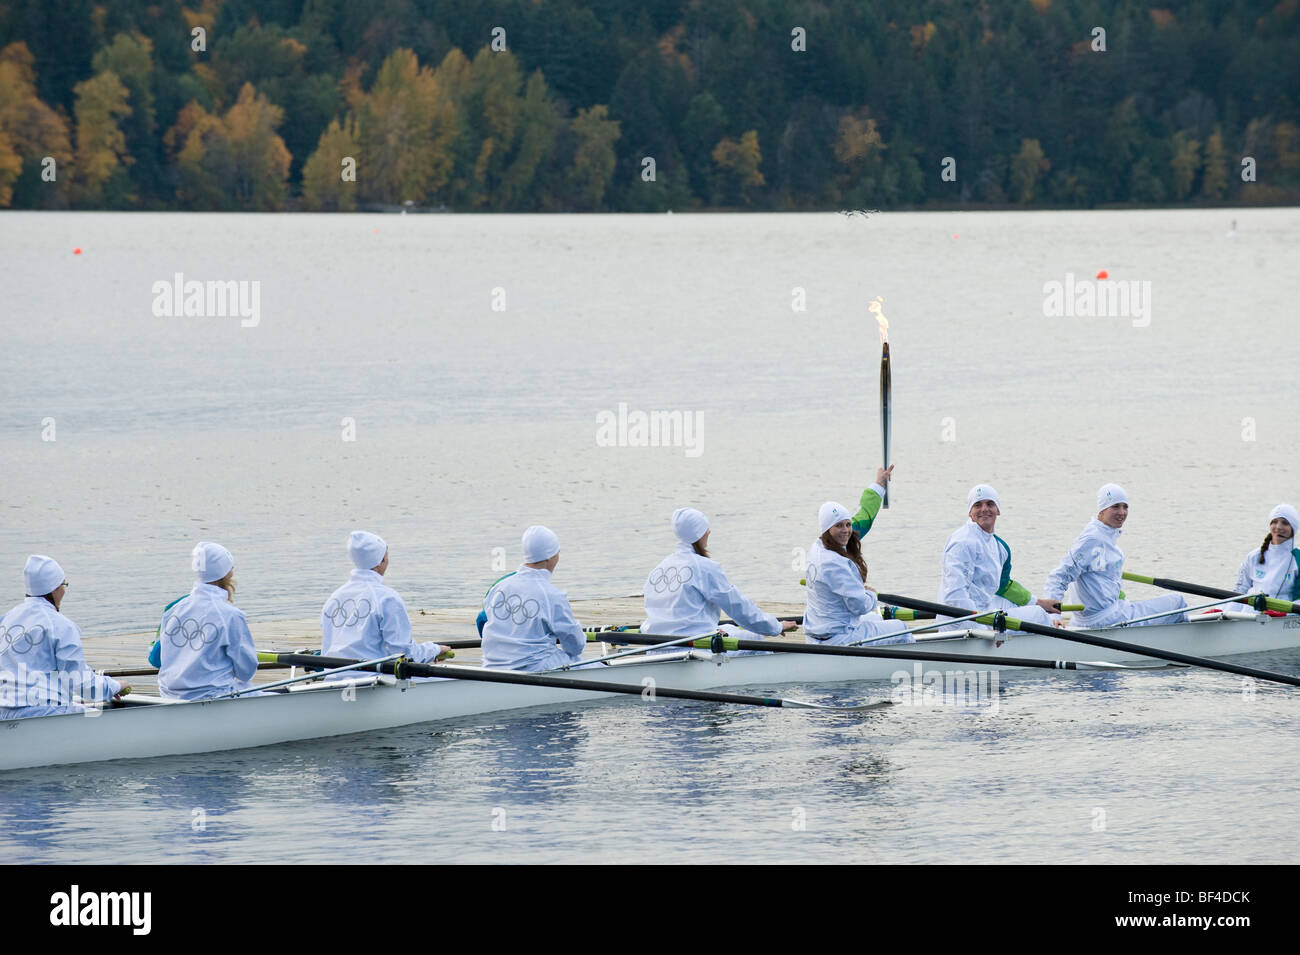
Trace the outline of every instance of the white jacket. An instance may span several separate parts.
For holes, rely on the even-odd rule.
[[[1265,563],[1259,563],[1260,552],[1258,548],[1251,551],[1240,565],[1235,586],[1235,593],[1260,593],[1281,599],[1292,600],[1296,582],[1296,553],[1289,538],[1280,545],[1270,544],[1265,553]]]
[[[395,590],[385,584],[382,575],[370,569],[353,569],[349,582],[333,593],[324,605],[321,616],[322,638],[322,655],[357,660],[369,660],[400,653],[413,663],[432,663],[446,648],[434,642],[417,642],[413,640],[411,623],[404,602]],[[346,671],[342,676],[357,676]]]
[[[256,649],[243,612],[228,601],[227,591],[213,584],[201,583],[195,585],[190,594],[165,611],[160,629],[161,657],[158,685],[161,696],[191,700],[208,698],[246,689],[257,670]]]
[[[680,543],[677,549],[667,557],[649,574],[644,588],[646,617],[641,626],[641,632],[674,637],[704,635],[716,631],[722,614],[726,613],[740,626],[754,633],[771,636],[781,633],[781,624],[775,617],[762,611],[730,582],[717,561],[698,555],[690,543]]]
[[[1126,618],[1120,606],[1120,599],[1124,553],[1117,544],[1121,531],[1093,518],[1073,543],[1059,566],[1048,576],[1045,589],[1047,598],[1060,601],[1064,598],[1067,587],[1072,586],[1076,597],[1075,601],[1086,608],[1075,616],[1074,622],[1079,628],[1107,626]]]
[[[80,628],[43,597],[28,597],[0,619],[0,707],[70,707],[75,695],[87,701],[105,702],[121,690],[123,684],[109,677],[95,674],[86,664],[82,649]]]
[[[514,574],[500,580],[487,592],[483,604],[487,618],[482,637],[483,666],[493,668],[533,671],[547,669],[576,661],[586,646],[586,635],[574,617],[567,596],[551,583],[551,573],[544,569],[521,565]]]

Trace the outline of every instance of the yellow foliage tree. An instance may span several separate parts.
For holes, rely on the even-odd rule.
[[[399,48],[385,60],[368,94],[352,93],[360,132],[361,156],[364,160],[364,174],[358,173],[358,183],[364,196],[388,203],[399,203],[409,199],[422,204],[447,183],[452,167],[451,145],[456,133],[455,108],[430,67],[420,67],[414,51]]]
[[[234,163],[234,195],[240,208],[270,211],[280,209],[287,194],[287,182],[292,158],[283,140],[275,131],[283,121],[283,110],[258,93],[251,83],[245,83],[236,102],[224,117],[225,130],[232,147]]]
[[[760,170],[762,160],[757,131],[749,130],[743,134],[739,141],[729,138],[722,139],[713,149],[712,158],[720,172],[725,201],[733,201],[736,195],[748,205],[752,201],[752,191],[767,184]]]
[[[342,123],[334,119],[320,137],[316,150],[303,166],[303,206],[312,210],[353,211],[357,204],[357,183],[344,179],[344,161],[349,158],[356,159],[359,153],[359,129],[355,118],[348,118]]]
[[[79,204],[94,206],[101,204],[104,186],[119,169],[133,161],[127,153],[125,138],[118,121],[131,112],[128,102],[128,91],[113,71],[104,71],[76,85],[73,90],[76,100],[74,111],[76,119],[76,172],[74,180],[74,193]]]
[[[839,122],[838,136],[834,149],[836,160],[851,171],[859,167],[863,162],[887,148],[878,130],[875,120],[861,115],[845,115]]]
[[[282,139],[275,131],[283,120],[283,112],[247,83],[241,89],[238,99],[223,118],[210,114],[194,101],[182,109],[176,123],[163,139],[173,155],[179,178],[178,199],[194,208],[272,211],[281,208],[287,192],[287,182],[291,156]]]
[[[0,207],[7,207],[12,200],[14,183],[18,180],[25,163],[39,164],[47,156],[55,160],[55,180],[50,184],[53,190],[70,178],[73,155],[67,124],[63,118],[39,99],[35,87],[34,58],[24,43],[16,42],[0,49]],[[53,194],[50,201],[44,204],[58,204]]]
[[[1222,198],[1228,188],[1228,170],[1227,161],[1220,131],[1217,127],[1206,142],[1204,156],[1204,170],[1201,189],[1201,194],[1208,198],[1215,199]]]

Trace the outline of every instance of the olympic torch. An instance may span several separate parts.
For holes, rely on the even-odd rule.
[[[876,316],[882,348],[879,379],[880,383],[880,415],[882,442],[883,466],[886,470],[890,467],[891,421],[891,379],[890,350],[888,340],[888,321],[882,313],[882,298],[878,295],[868,306],[870,311]],[[886,482],[882,505],[885,509],[889,507],[889,486]]]

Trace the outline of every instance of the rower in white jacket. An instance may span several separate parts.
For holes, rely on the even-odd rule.
[[[550,582],[559,558],[558,537],[547,528],[535,524],[526,530],[522,539],[524,562],[515,572],[497,582],[484,597],[484,610],[487,618],[482,635],[483,666],[490,668],[532,671],[546,670],[577,662],[586,645],[586,635],[574,617],[567,596]]]
[[[1294,508],[1287,504],[1279,504],[1269,515],[1269,532],[1265,537],[1261,547],[1250,552],[1239,567],[1234,592],[1260,594],[1295,602],[1300,599],[1300,551],[1295,548],[1295,529],[1300,526],[1300,518]],[[1233,609],[1242,609],[1239,604]]]
[[[410,662],[421,663],[435,662],[449,652],[448,648],[434,642],[416,642],[412,636],[412,627],[403,599],[382,580],[390,563],[387,543],[375,534],[358,530],[350,534],[347,551],[354,568],[348,582],[333,593],[324,605],[321,617],[323,656],[367,661],[401,652]],[[355,672],[344,671],[331,678],[340,679],[358,676]]]
[[[78,713],[86,709],[73,698],[103,703],[130,689],[111,677],[95,674],[84,660],[79,627],[59,612],[68,585],[63,570],[53,559],[43,555],[32,555],[27,560],[24,572],[26,598],[0,619],[0,720]]]
[[[1117,542],[1128,513],[1128,498],[1124,489],[1114,484],[1106,484],[1098,491],[1097,502],[1098,513],[1074,542],[1060,566],[1048,576],[1045,590],[1048,598],[1059,602],[1064,597],[1067,586],[1073,586],[1076,600],[1086,608],[1075,615],[1072,625],[1081,628],[1094,628],[1111,626],[1155,613],[1177,610],[1187,605],[1180,595],[1172,594],[1137,602],[1128,602],[1121,588],[1124,555]],[[1156,625],[1187,622],[1187,613],[1170,613],[1138,625]]]
[[[880,508],[884,493],[884,484],[891,477],[892,467],[878,470],[876,483],[864,490],[858,511],[852,515],[844,505],[831,501],[822,504],[818,514],[819,536],[808,549],[806,571],[806,606],[803,624],[807,643],[834,645],[869,643],[874,645],[915,642],[902,621],[884,619],[876,610],[877,602],[875,591],[866,586],[867,569],[861,554],[861,536],[868,532]]]
[[[782,622],[762,611],[730,582],[718,562],[708,557],[707,546],[711,531],[705,514],[693,508],[678,508],[673,515],[673,529],[678,541],[677,549],[657,565],[647,578],[644,593],[646,618],[641,625],[641,632],[668,637],[701,636],[717,633],[722,613],[727,614],[737,622],[722,629],[739,639],[758,639],[762,636],[774,636],[797,627],[793,621]],[[670,652],[675,648],[665,648],[662,652]]]
[[[997,491],[986,483],[972,487],[967,496],[968,521],[948,538],[943,555],[939,602],[973,611],[1004,611],[1018,619],[1042,625],[1052,625],[1053,619],[1049,614],[1060,614],[1060,602],[1037,598],[1024,586],[1011,578],[1011,554],[1009,544],[993,533],[1001,509]],[[947,629],[961,625],[952,623]]]
[[[257,652],[243,612],[232,604],[235,587],[232,556],[226,548],[212,542],[199,542],[192,551],[192,564],[196,582],[190,594],[165,610],[160,628],[161,662],[158,678],[159,692],[166,698],[193,700],[209,698],[248,688],[257,670]]]

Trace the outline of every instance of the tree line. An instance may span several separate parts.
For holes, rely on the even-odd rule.
[[[608,0],[383,0],[362,4],[331,0],[117,0],[12,0],[0,3],[0,208],[342,210],[407,203],[466,211],[655,211],[698,208],[790,210],[982,206],[1071,207],[1236,202],[1278,204],[1300,201],[1300,0],[1263,7],[1170,2],[1166,9],[1122,1],[1105,12],[1087,0],[887,0],[865,4],[858,0],[653,0],[631,5]]]

